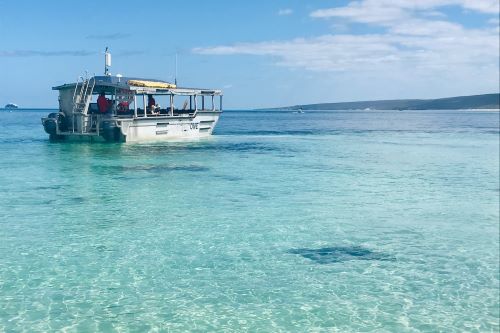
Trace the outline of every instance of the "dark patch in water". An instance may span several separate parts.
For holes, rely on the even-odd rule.
[[[253,130],[251,131],[244,131],[243,133],[247,135],[256,135],[260,136],[275,135],[310,135],[317,134],[317,131],[311,130]],[[227,134],[241,134],[241,132],[230,132]]]
[[[141,172],[164,173],[167,172],[174,172],[178,171],[183,172],[206,172],[210,170],[210,168],[202,166],[194,165],[163,165],[145,164],[147,165],[123,166],[98,166],[94,167],[94,170],[97,170],[103,173],[112,173],[115,177],[119,177],[116,173]]]
[[[78,204],[83,203],[86,201],[86,198],[82,197],[73,197],[68,200],[72,203]]]
[[[1,145],[2,144],[25,144],[41,142],[48,141],[46,138],[7,138],[0,140]]]
[[[111,175],[112,179],[126,181],[142,179],[147,179],[151,176],[143,175],[145,174],[137,175],[130,175],[132,174],[120,175],[113,174]]]
[[[251,142],[239,142],[237,143],[219,143],[215,144],[211,143],[197,144],[162,145],[154,146],[141,147],[141,153],[147,152],[157,154],[155,155],[163,154],[172,155],[170,154],[181,153],[186,151],[195,152],[199,151],[204,153],[208,151],[225,152],[241,152],[264,153],[282,151],[283,149],[267,143]],[[131,151],[135,153],[138,148],[132,146]]]
[[[250,192],[245,194],[247,194],[247,195],[252,197],[264,199],[268,198],[268,196],[264,194],[256,192]]]
[[[263,154],[271,152],[279,152],[283,149],[276,146],[264,143],[250,142],[240,142],[238,143],[230,143],[214,145],[198,146],[193,147],[189,147],[190,152],[191,151],[195,150],[204,151],[233,152],[246,153],[251,152],[249,153]]]
[[[365,248],[357,246],[341,246],[337,247],[331,247],[315,249],[301,248],[288,250],[287,253],[296,254],[300,255],[305,258],[309,259],[319,264],[327,264],[343,262],[353,260],[379,260],[383,261],[394,260],[394,258],[382,253],[375,252]]]
[[[95,245],[95,249],[99,252],[113,252],[113,250],[104,245],[97,245],[96,247]]]
[[[56,190],[61,189],[65,187],[67,187],[67,185],[50,185],[48,186],[38,186],[33,189],[36,190]]]
[[[207,167],[192,165],[181,166],[163,165],[139,165],[137,166],[133,166],[123,167],[119,168],[123,171],[137,171],[160,172],[181,171],[196,172],[205,172],[211,170]]]
[[[212,177],[228,181],[235,182],[243,180],[243,178],[234,176],[224,175],[215,175]]]
[[[422,238],[423,237],[422,233],[417,231],[404,229],[402,230],[396,230],[383,232],[386,234],[393,235],[409,235],[409,236]]]
[[[241,143],[233,143],[235,144],[226,145],[223,149],[228,151],[245,152],[255,152],[260,153],[269,152],[280,151],[280,149],[279,148],[264,144],[247,142],[243,142]]]
[[[56,202],[56,200],[52,199],[48,199],[50,200],[45,200],[40,203],[43,205],[50,205]]]

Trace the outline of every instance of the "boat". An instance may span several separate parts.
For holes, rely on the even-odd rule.
[[[208,137],[212,134],[222,112],[222,91],[217,89],[185,88],[166,81],[146,78],[126,77],[119,74],[113,76],[109,71],[111,64],[111,54],[106,48],[105,57],[105,70],[102,76],[91,76],[87,74],[79,77],[76,82],[56,86],[51,89],[59,91],[59,111],[51,113],[41,119],[44,128],[51,141],[123,142],[166,141],[176,139]],[[98,97],[106,100],[98,106]],[[164,101],[156,104],[156,100]]]
[[[5,105],[5,109],[17,109],[20,107],[16,104],[12,103],[9,103]]]

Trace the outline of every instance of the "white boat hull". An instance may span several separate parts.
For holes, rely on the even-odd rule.
[[[57,117],[52,117],[43,118],[42,122],[53,140],[98,142],[102,141],[115,142],[138,142],[167,141],[181,139],[186,139],[207,137],[211,135],[217,123],[222,112],[220,111],[198,111],[194,115],[160,116],[136,117],[113,117],[101,118],[97,121],[90,116],[83,116],[75,119],[76,130],[61,130]],[[48,130],[48,125],[52,124],[53,130]]]
[[[160,141],[185,138],[193,138],[206,137],[211,135],[218,120],[221,112],[215,111],[205,111],[197,113],[195,117],[158,117],[138,118],[127,120],[117,120],[118,125],[125,142]]]

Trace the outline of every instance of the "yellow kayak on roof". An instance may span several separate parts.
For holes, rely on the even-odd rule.
[[[176,85],[171,83],[163,82],[152,81],[140,80],[128,80],[128,84],[132,86],[144,87],[153,88],[163,88],[167,89],[172,88],[176,88]]]

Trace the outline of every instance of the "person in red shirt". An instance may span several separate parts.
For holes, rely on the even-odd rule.
[[[121,113],[125,113],[129,112],[129,102],[127,101],[122,101],[118,104],[117,109],[117,111]]]
[[[109,100],[105,97],[105,93],[103,92],[101,92],[97,100],[98,107],[99,111],[99,113],[106,113],[108,110],[110,105]]]

